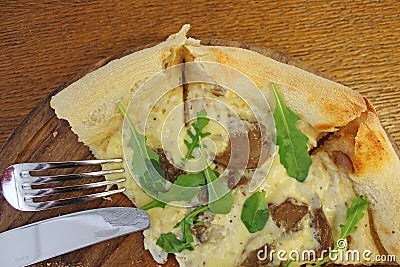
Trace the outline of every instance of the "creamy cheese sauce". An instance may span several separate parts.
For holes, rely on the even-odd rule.
[[[315,240],[313,230],[310,225],[311,215],[307,215],[302,219],[300,230],[290,233],[284,233],[282,229],[277,227],[271,216],[263,230],[253,234],[249,233],[240,218],[242,208],[245,201],[251,194],[247,185],[243,185],[233,190],[234,205],[230,213],[225,215],[216,214],[211,222],[209,239],[205,242],[201,243],[197,240],[193,243],[194,251],[185,250],[175,255],[181,266],[239,266],[251,252],[266,244],[273,244],[275,250],[283,250],[287,251],[296,250],[300,252],[306,249],[315,249],[318,245]],[[278,154],[265,164],[273,164],[268,174],[269,165],[264,171],[264,179],[257,190],[266,192],[267,203],[280,204],[288,198],[293,198],[308,205],[311,209],[317,198],[320,203],[333,232],[334,240],[338,239],[340,232],[339,225],[345,223],[347,207],[356,196],[347,175],[339,171],[327,154],[322,151],[312,156],[312,164],[307,179],[302,183],[288,176],[286,170],[280,162]],[[183,117],[178,114],[183,114],[183,106],[174,111],[163,107],[176,106],[179,102],[180,88],[176,91],[161,99],[153,109],[146,125],[146,134],[149,146],[155,148],[162,147],[171,161],[178,165],[187,151],[183,141],[187,136]],[[228,146],[229,140],[228,130],[236,111],[241,111],[240,116],[250,121],[255,119],[246,109],[236,96],[229,93],[229,97],[224,100],[232,109],[222,108],[218,101],[204,100],[191,102],[191,111],[190,118],[195,118],[197,112],[204,108],[208,112],[207,116],[213,118],[205,130],[213,133],[209,137],[213,144],[209,146],[214,154],[222,151]],[[181,238],[180,229],[173,227],[191,211],[186,208],[168,206],[164,209],[158,208],[150,210],[151,227],[144,232],[144,244],[158,263],[165,263],[168,255],[155,243],[160,235],[171,231]],[[126,194],[140,207],[152,200],[143,192],[127,171],[126,173],[127,181],[122,186],[127,188]],[[122,138],[121,133],[116,133],[108,139],[105,154],[110,157],[121,157],[122,145]],[[300,122],[297,126],[309,136],[309,145],[316,145],[317,134],[308,124]],[[193,89],[190,97],[204,96],[204,91]],[[360,233],[359,237],[366,245],[370,245],[371,241]],[[125,158],[131,158],[133,151],[125,148]],[[280,265],[279,261],[275,259],[271,264]],[[368,224],[366,217],[359,223]],[[140,118],[136,118],[137,123],[143,123]],[[109,175],[107,179],[118,178]],[[219,98],[207,93],[211,98]],[[174,116],[167,117],[172,112]],[[295,265],[302,263],[298,261]]]
[[[175,224],[184,218],[186,214],[186,209],[184,208],[170,206],[166,206],[164,209],[160,208],[154,208],[148,211],[151,221],[151,227],[143,232],[144,236],[144,244],[145,248],[149,250],[155,260],[159,263],[165,263],[167,259],[167,253],[160,247],[155,244],[157,240],[161,234],[170,232],[171,230],[173,233]],[[177,232],[177,229],[174,231]]]
[[[294,250],[301,251],[305,249],[314,249],[317,245],[313,237],[313,230],[310,226],[310,218],[308,214],[302,221],[302,230],[296,233],[284,235],[283,230],[277,227],[270,216],[265,228],[261,231],[253,234],[249,233],[239,217],[244,202],[251,194],[245,186],[241,186],[233,192],[234,204],[231,212],[226,215],[216,215],[211,223],[212,227],[210,238],[207,242],[201,243],[196,240],[194,244],[195,250],[178,253],[176,257],[181,266],[239,266],[249,253],[259,248],[265,244],[274,244],[275,251],[282,250],[289,251]],[[279,161],[279,155],[275,156],[271,169],[264,181],[258,189],[266,191],[266,198],[269,203],[280,204],[288,198],[293,198],[299,201],[310,205],[313,197],[317,196],[321,202],[325,214],[332,228],[334,239],[338,239],[340,232],[339,224],[345,224],[346,211],[351,202],[356,196],[348,179],[344,173],[340,172],[326,153],[321,152],[314,156],[308,177],[303,184],[288,176],[286,171]],[[151,227],[144,232],[144,244],[158,263],[166,263],[167,253],[157,246],[156,242],[161,233],[175,232],[177,236],[181,235],[180,230],[174,227],[189,211],[185,208],[168,206],[164,209],[156,208],[149,211],[151,219]],[[151,200],[128,174],[124,174],[127,178],[126,182],[120,185],[127,188],[127,193],[139,207],[147,203]],[[365,238],[365,232],[357,231],[352,235],[353,239],[350,247],[372,250],[373,256],[378,254],[369,233]],[[122,148],[121,133],[117,132],[109,139],[106,152],[109,157],[120,157]],[[369,227],[368,216],[366,216],[360,221],[359,226]],[[107,179],[120,178],[116,175],[109,175]],[[280,265],[280,261],[276,260],[272,264]],[[303,263],[296,262],[293,266]],[[211,130],[216,126],[210,125]],[[218,143],[218,139],[213,140]]]
[[[233,195],[235,203],[230,213],[226,215],[216,215],[212,222],[210,239],[204,243],[197,243],[193,252],[186,250],[178,253],[176,257],[181,266],[233,266],[237,265],[245,245],[251,237],[251,235],[241,221],[240,216],[243,203],[247,197],[241,193],[245,192],[239,189]],[[219,230],[214,232],[213,232],[212,228]]]

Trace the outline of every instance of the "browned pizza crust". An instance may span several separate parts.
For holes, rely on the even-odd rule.
[[[223,64],[233,67],[247,75],[265,93],[270,90],[269,85],[271,81],[278,84],[285,101],[290,108],[301,116],[303,120],[309,123],[316,129],[320,131],[334,131],[356,118],[367,109],[365,102],[361,96],[349,88],[300,69],[292,66],[281,63],[252,51],[238,48],[228,47],[216,47],[208,46],[186,45],[187,51],[196,62],[205,61],[217,62]]]

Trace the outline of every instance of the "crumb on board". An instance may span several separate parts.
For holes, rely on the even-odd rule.
[[[56,260],[58,261],[48,262],[44,263],[44,262],[36,264],[35,266],[38,267],[89,267],[89,263],[86,263],[80,262],[69,264],[62,262],[62,260]]]
[[[54,138],[58,135],[58,131],[53,132],[52,134]]]
[[[103,197],[104,200],[112,201],[112,198],[110,197]]]

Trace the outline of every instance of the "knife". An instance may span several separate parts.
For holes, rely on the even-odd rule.
[[[23,266],[35,263],[75,250],[100,242],[148,228],[150,221],[149,215],[143,210],[135,208],[121,207],[110,207],[83,211],[65,215],[41,221],[0,233],[0,266],[14,267],[15,266]]]

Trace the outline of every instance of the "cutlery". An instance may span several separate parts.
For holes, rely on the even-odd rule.
[[[124,169],[105,170],[75,174],[51,175],[47,176],[39,175],[34,176],[35,172],[46,170],[53,170],[65,168],[73,168],[83,166],[88,166],[111,163],[120,163],[123,159],[107,159],[105,160],[90,160],[76,161],[54,162],[28,163],[22,163],[11,165],[6,169],[1,178],[1,193],[11,206],[22,211],[36,211],[65,206],[66,205],[75,204],[108,196],[122,192],[126,189],[122,188],[74,197],[40,201],[40,198],[66,193],[73,192],[117,184],[126,181],[124,177],[116,180],[57,187],[50,187],[55,183],[82,179],[101,176],[114,173],[123,173]]]
[[[0,266],[15,267],[28,265],[100,242],[148,228],[150,221],[148,214],[143,210],[135,208],[121,207],[111,207],[89,210],[65,215],[49,219],[24,226],[0,233]]]

